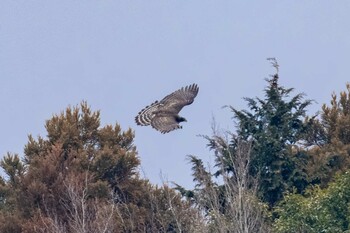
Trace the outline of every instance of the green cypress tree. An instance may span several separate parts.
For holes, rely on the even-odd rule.
[[[246,140],[251,140],[253,143],[253,160],[250,168],[253,175],[260,175],[260,189],[259,194],[261,198],[272,206],[282,198],[284,191],[291,190],[294,185],[300,190],[304,189],[307,183],[305,171],[300,166],[303,162],[302,154],[297,153],[293,153],[293,147],[302,140],[305,133],[310,126],[310,122],[306,119],[306,107],[311,104],[312,100],[304,100],[304,94],[300,93],[294,96],[290,96],[294,88],[285,88],[279,84],[278,64],[274,59],[273,64],[277,72],[271,78],[266,80],[268,84],[264,91],[265,95],[265,99],[257,98],[244,98],[248,106],[248,110],[238,110],[231,106],[230,108],[234,114],[234,118],[238,124],[238,136]]]

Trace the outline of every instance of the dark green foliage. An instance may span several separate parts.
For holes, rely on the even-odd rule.
[[[295,186],[301,191],[304,189],[306,184],[304,167],[297,166],[303,163],[298,153],[295,154],[292,147],[302,140],[305,133],[310,125],[309,121],[305,121],[306,113],[306,107],[311,104],[311,100],[304,100],[304,94],[298,94],[294,96],[290,96],[292,88],[287,89],[279,85],[279,79],[278,72],[268,80],[269,86],[264,90],[265,94],[265,99],[255,98],[245,98],[248,106],[249,110],[238,110],[233,107],[230,108],[238,125],[238,134],[242,139],[253,141],[253,159],[251,165],[250,170],[253,175],[257,174],[261,175],[259,196],[272,206],[283,197],[283,193]]]
[[[264,91],[266,98],[244,98],[248,106],[248,110],[240,110],[230,107],[237,126],[236,134],[228,132],[221,135],[215,128],[213,137],[203,136],[207,140],[209,149],[214,152],[215,160],[215,171],[211,172],[204,166],[203,161],[194,156],[189,156],[192,165],[193,179],[196,185],[194,190],[186,190],[180,186],[176,186],[182,195],[190,199],[193,203],[204,211],[210,220],[209,226],[210,232],[269,232],[269,225],[278,215],[273,216],[273,209],[276,204],[283,199],[285,193],[292,190],[301,194],[309,184],[308,167],[310,156],[302,146],[313,127],[315,117],[306,117],[306,109],[312,101],[304,99],[304,94],[291,95],[294,88],[287,89],[279,85],[279,77],[278,72],[267,80],[268,84]],[[277,62],[272,64],[278,69]]]

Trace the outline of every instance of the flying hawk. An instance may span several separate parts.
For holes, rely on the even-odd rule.
[[[170,94],[165,97],[160,101],[156,101],[150,105],[141,110],[135,118],[137,125],[146,126],[151,125],[155,129],[163,133],[167,133],[176,129],[183,128],[179,123],[187,120],[179,115],[178,114],[184,106],[192,104],[199,91],[197,84],[193,84],[182,88]]]

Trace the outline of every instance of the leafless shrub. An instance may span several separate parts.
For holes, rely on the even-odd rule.
[[[268,224],[266,224],[267,206],[258,200],[257,196],[259,176],[254,177],[249,172],[250,164],[252,160],[251,151],[251,142],[240,139],[229,133],[219,134],[216,130],[213,137],[204,136],[209,142],[208,146],[214,151],[216,164],[218,171],[214,174],[222,179],[219,185],[212,180],[212,174],[203,164],[201,160],[194,156],[189,156],[193,165],[193,172],[197,186],[195,200],[197,207],[206,213],[209,232],[215,232],[252,233],[258,233],[269,232]]]
[[[114,232],[115,227],[114,214],[118,212],[116,204],[113,201],[113,197],[111,194],[111,199],[102,201],[95,198],[89,198],[88,193],[88,175],[85,176],[85,181],[83,182],[76,177],[69,177],[64,181],[65,195],[61,197],[60,202],[64,211],[64,215],[58,214],[52,208],[46,208],[45,213],[41,213],[41,219],[45,226],[42,230],[42,232],[63,233],[63,232],[86,233],[92,233],[97,232],[105,233]]]

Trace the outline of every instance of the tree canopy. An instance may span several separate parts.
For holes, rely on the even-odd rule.
[[[273,64],[276,68],[276,73],[266,80],[268,85],[264,90],[265,98],[244,98],[248,106],[248,110],[238,110],[231,106],[233,117],[238,125],[237,133],[240,138],[252,141],[252,162],[249,168],[251,174],[260,176],[260,183],[259,196],[272,206],[283,197],[283,193],[295,187],[301,192],[306,186],[306,175],[303,167],[298,165],[303,164],[303,157],[293,150],[305,137],[304,136],[311,124],[306,117],[306,109],[313,101],[304,99],[304,94],[301,93],[291,96],[293,88],[285,88],[279,84],[278,64],[273,60]]]
[[[7,177],[0,177],[0,232],[8,233],[31,232],[85,233],[100,232],[223,232],[245,233],[250,232],[349,232],[350,168],[350,84],[346,84],[346,90],[331,96],[330,104],[324,104],[317,115],[308,115],[307,109],[313,102],[302,93],[293,94],[296,90],[282,86],[276,60],[271,59],[276,72],[266,80],[267,84],[263,91],[263,97],[244,97],[247,107],[242,110],[228,105],[236,129],[232,132],[214,127],[212,135],[202,135],[216,163],[208,166],[198,155],[189,155],[188,159],[192,166],[193,189],[186,189],[179,184],[153,185],[139,174],[141,160],[134,142],[135,134],[131,128],[123,130],[119,124],[100,126],[100,111],[93,111],[85,100],[76,106],[69,106],[63,112],[54,115],[45,122],[46,135],[35,138],[29,134],[23,156],[8,152],[0,161],[0,165]]]
[[[46,138],[40,137],[35,139],[30,135],[24,150],[24,160],[20,160],[18,155],[7,154],[1,162],[1,166],[10,179],[0,181],[0,232],[149,232],[188,231],[195,212],[187,203],[182,201],[180,195],[167,186],[159,187],[152,185],[146,180],[139,177],[138,168],[140,162],[134,143],[134,132],[130,129],[123,132],[118,124],[100,127],[100,111],[92,112],[86,102],[82,102],[80,106],[68,107],[66,111],[47,120],[45,125],[47,132]]]

